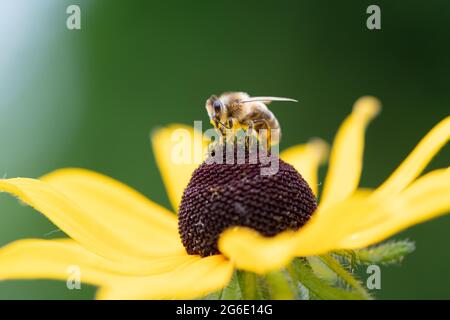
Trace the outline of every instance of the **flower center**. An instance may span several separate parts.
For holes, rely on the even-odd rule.
[[[265,166],[259,161],[255,164],[248,163],[248,158],[244,164],[208,163],[204,162],[195,171],[183,195],[179,210],[179,231],[184,246],[189,254],[207,256],[219,253],[217,242],[220,235],[225,229],[234,226],[240,226],[252,228],[265,236],[273,236],[285,230],[297,230],[307,222],[317,207],[317,201],[308,184],[294,168],[280,159],[276,158],[278,162],[278,171],[270,175],[261,175],[261,168]]]

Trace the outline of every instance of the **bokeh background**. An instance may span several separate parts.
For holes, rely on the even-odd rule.
[[[276,95],[297,98],[302,102],[297,105],[274,104],[272,108],[283,126],[282,149],[318,136],[331,142],[342,119],[350,112],[353,102],[362,95],[372,94],[383,101],[383,111],[368,130],[362,186],[375,187],[389,175],[433,125],[450,113],[450,1],[375,1],[382,9],[382,30],[370,31],[366,27],[368,1],[205,1],[132,1],[0,0],[0,177],[36,177],[61,167],[84,167],[104,173],[125,182],[163,205],[169,205],[149,143],[149,133],[153,128],[175,122],[190,124],[195,120],[207,120],[203,102],[209,95],[229,90],[243,90],[255,95]],[[402,267],[382,268],[382,289],[374,293],[380,299],[433,298],[450,298],[450,215],[412,228],[396,237],[417,240],[417,251],[405,260]],[[20,238],[55,238],[65,235],[42,216],[6,194],[0,194],[0,246]],[[64,281],[0,281],[0,298],[84,299],[93,297],[96,288],[84,285],[81,290],[67,290]],[[66,7],[74,3],[81,7],[82,29],[73,31],[66,29]],[[449,165],[448,146],[433,161],[427,170]]]

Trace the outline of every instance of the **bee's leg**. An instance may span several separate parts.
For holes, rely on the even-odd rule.
[[[222,145],[224,144],[226,136],[226,128],[224,128],[224,126],[217,122],[215,122],[215,128],[218,133],[218,139],[216,139],[211,143],[208,146],[208,153],[209,155],[213,154],[216,149],[216,146],[217,144]]]
[[[230,135],[226,137],[226,141],[229,142],[233,143],[235,138],[235,125],[237,122],[237,120],[235,118],[231,117],[230,116],[226,122],[227,135],[228,134]]]
[[[220,143],[221,142],[223,143],[225,139],[226,135],[226,130],[223,126],[219,126],[220,139]]]
[[[219,143],[223,146],[225,146],[227,143],[229,138],[228,136],[228,132],[227,128],[222,125],[219,126],[220,134],[219,139],[218,143]]]
[[[251,150],[252,145],[253,141],[252,137],[253,137],[254,124],[253,120],[248,120],[246,124],[247,124],[247,134],[245,138],[245,143],[249,150]]]
[[[229,120],[228,118],[226,125],[227,123],[227,128],[229,129],[233,129],[234,127],[234,125],[236,121],[234,118],[230,117],[229,116]]]
[[[255,129],[257,133],[258,141],[259,139],[259,129],[263,128],[266,129],[266,151],[270,151],[269,150],[271,146],[271,128],[269,122],[265,119],[256,119],[250,121],[252,130]],[[249,129],[250,131],[250,127],[249,125]]]

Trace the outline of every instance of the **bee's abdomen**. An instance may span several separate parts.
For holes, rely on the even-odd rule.
[[[267,122],[268,120],[269,125],[271,129],[280,129],[280,126],[278,121],[272,112],[269,112]]]
[[[279,123],[277,119],[272,112],[268,111],[268,112],[263,113],[259,119],[255,119],[256,123],[254,127],[255,131],[261,131],[259,130],[264,129],[271,130],[270,135],[270,143],[273,144],[278,144],[281,138],[281,129]],[[268,138],[267,136],[266,139]]]

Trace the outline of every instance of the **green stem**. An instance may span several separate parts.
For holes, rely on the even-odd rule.
[[[237,273],[237,277],[239,285],[241,290],[242,298],[244,300],[255,300],[260,299],[260,295],[258,293],[258,279],[256,274],[249,272],[242,271],[238,270]]]
[[[272,272],[268,273],[265,277],[269,290],[271,298],[275,300],[290,300],[294,299],[294,294],[293,294],[291,285],[288,280],[286,276],[287,276],[282,270],[277,272]]]
[[[320,256],[321,260],[334,272],[351,287],[365,299],[371,299],[370,295],[361,284],[361,283],[350,274],[335,258],[328,254],[329,255]]]

